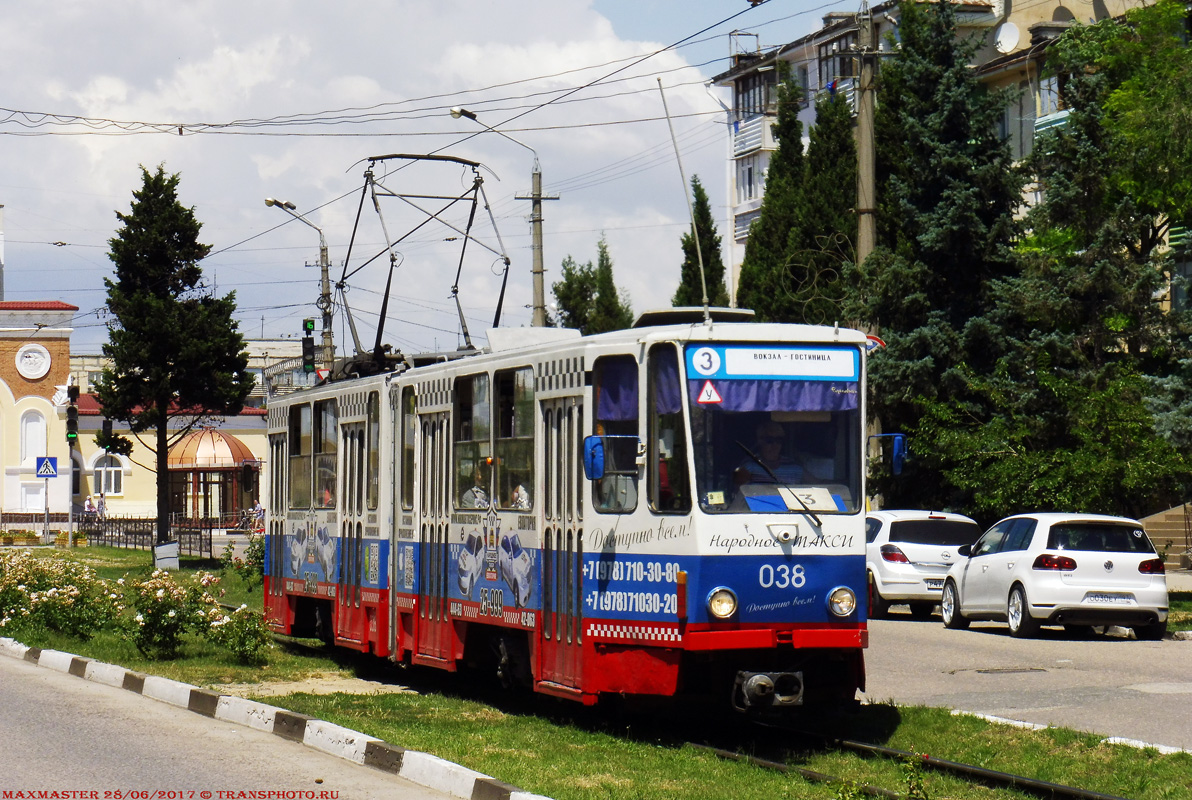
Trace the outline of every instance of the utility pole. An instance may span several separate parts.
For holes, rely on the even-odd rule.
[[[296,212],[296,207],[294,203],[269,197],[264,200],[267,207],[277,207],[308,226],[316,230],[319,236],[321,281],[321,292],[316,305],[322,314],[322,364],[325,369],[331,370],[333,366],[334,354],[332,331],[333,320],[331,290],[329,276],[329,264],[328,249],[325,237],[321,228],[308,220],[305,216]]]
[[[876,191],[875,186],[874,79],[877,55],[873,17],[867,2],[863,2],[858,15],[858,49],[860,65],[857,87],[857,204],[858,228],[856,255],[856,264],[861,264],[874,250],[876,243]]]
[[[516,200],[531,200],[532,264],[532,327],[544,327],[546,323],[546,314],[544,284],[544,270],[542,227],[542,200],[559,200],[558,195],[542,195],[542,178],[538,154],[533,148],[507,134],[480,121],[475,113],[461,107],[453,107],[450,111],[451,116],[456,119],[463,117],[470,119],[489,131],[497,134],[530,151],[534,158],[531,175],[532,176],[531,195],[515,195]]]

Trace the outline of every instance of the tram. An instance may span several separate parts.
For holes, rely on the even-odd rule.
[[[749,713],[849,702],[864,688],[865,592],[865,334],[837,327],[742,322],[749,312],[680,309],[644,315],[633,329],[583,337],[576,331],[545,328],[492,329],[485,348],[417,356],[394,356],[375,374],[331,379],[273,401],[268,409],[269,489],[265,570],[266,616],[276,633],[306,636],[415,666],[492,671],[505,684],[592,705],[609,696],[649,698],[709,695]]]

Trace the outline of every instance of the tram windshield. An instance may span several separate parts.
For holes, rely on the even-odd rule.
[[[772,344],[725,345],[691,344],[686,347],[686,394],[690,408],[697,495],[701,508],[708,513],[851,513],[857,511],[861,493],[862,429],[860,406],[860,352],[856,347]]]

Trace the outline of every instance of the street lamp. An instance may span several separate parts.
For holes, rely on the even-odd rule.
[[[331,369],[334,355],[332,333],[331,297],[329,275],[329,265],[327,244],[322,230],[296,211],[296,205],[289,201],[282,201],[269,197],[264,200],[267,207],[278,207],[296,219],[315,229],[319,233],[320,250],[321,292],[318,304],[322,314],[323,330],[322,334],[323,368]]]
[[[461,107],[453,107],[449,112],[454,119],[465,117],[477,123],[489,131],[496,133],[530,151],[534,157],[532,172],[532,187],[530,196],[517,195],[516,199],[529,199],[532,203],[531,223],[532,229],[532,282],[533,290],[532,327],[544,327],[546,323],[544,288],[544,275],[542,225],[542,201],[558,199],[557,196],[543,196],[541,189],[542,180],[538,154],[533,148],[497,129],[490,126],[479,120],[475,113]]]

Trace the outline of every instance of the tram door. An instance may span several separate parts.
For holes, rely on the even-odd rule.
[[[452,659],[452,626],[447,616],[449,495],[451,479],[450,436],[450,422],[448,413],[421,415],[420,460],[420,491],[417,514],[419,547],[417,564],[418,604],[416,615],[416,649],[412,660],[417,663],[442,665],[442,661]]]
[[[265,596],[265,611],[267,618],[276,624],[282,624],[288,620],[288,604],[285,592],[284,564],[289,554],[286,539],[286,512],[288,501],[285,466],[288,462],[285,434],[274,434],[269,436],[269,464],[270,476],[268,504],[267,571],[269,581]]]
[[[544,433],[542,438],[544,473],[544,528],[542,542],[542,617],[540,629],[540,681],[575,688],[581,686],[583,529],[582,518],[582,402],[579,396],[545,401],[541,405]]]
[[[340,640],[359,645],[366,640],[365,615],[361,607],[361,573],[363,566],[363,557],[365,458],[365,427],[363,423],[340,425],[342,462],[341,473],[343,482],[340,496],[339,531],[341,550],[339,579],[337,589],[337,636]]]

